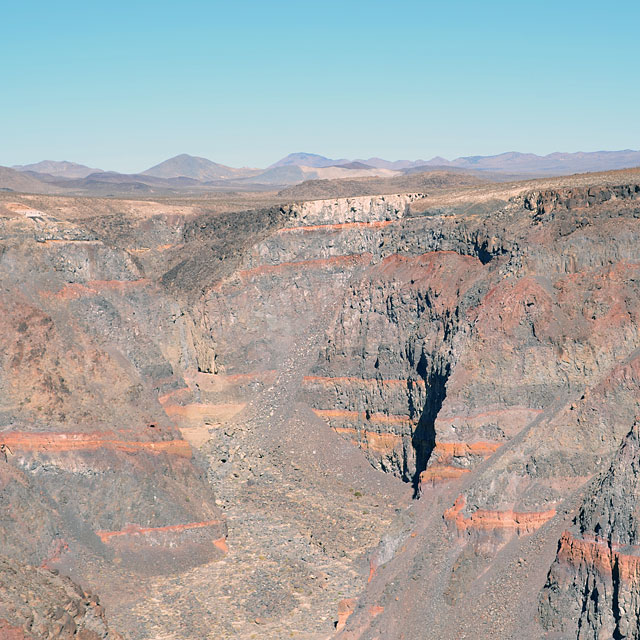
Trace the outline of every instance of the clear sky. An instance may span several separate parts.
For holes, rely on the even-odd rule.
[[[536,152],[640,148],[639,1],[412,0],[219,1],[37,1],[3,2],[0,17],[0,165],[14,165],[49,159],[67,159],[106,169],[137,172],[178,153],[190,153],[235,166],[264,166],[293,151],[315,152],[332,157],[363,158],[375,155],[389,159],[492,154],[511,150]]]

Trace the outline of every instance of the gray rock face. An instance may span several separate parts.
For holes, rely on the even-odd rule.
[[[582,639],[601,638],[623,638],[636,639],[640,637],[640,528],[638,497],[640,493],[640,425],[636,422],[617,453],[609,469],[595,481],[576,518],[573,527],[562,535],[556,560],[552,566],[540,599],[540,618],[546,629]]]

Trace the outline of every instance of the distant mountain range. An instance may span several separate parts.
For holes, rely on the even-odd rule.
[[[348,167],[357,164],[360,168],[368,167],[403,172],[428,171],[432,167],[447,167],[479,171],[485,171],[537,176],[550,175],[559,175],[583,172],[611,170],[640,166],[640,151],[624,150],[622,151],[609,151],[562,153],[557,152],[544,156],[529,153],[509,152],[491,156],[473,156],[457,158],[451,161],[441,157],[435,157],[427,161],[421,160],[412,161],[408,160],[388,161],[381,158],[358,159],[351,161],[343,159],[334,160],[318,155],[302,153],[291,154],[276,163],[272,167],[282,166],[303,165],[319,167],[340,166]],[[310,159],[315,164],[309,165]]]
[[[0,189],[41,193],[45,192],[105,195],[132,194],[165,194],[222,190],[231,191],[277,190],[312,180],[332,180],[349,178],[378,177],[388,178],[439,170],[463,172],[495,180],[523,177],[538,177],[627,168],[640,166],[640,151],[625,150],[569,153],[554,153],[544,156],[526,153],[510,152],[492,156],[477,156],[461,157],[450,161],[438,156],[428,160],[405,160],[389,161],[376,157],[365,159],[333,159],[316,154],[299,152],[290,154],[265,169],[228,167],[205,158],[183,154],[173,157],[137,174],[126,174],[98,169],[67,161],[46,161],[4,169],[0,173]]]
[[[554,153],[544,156],[526,153],[510,152],[492,156],[475,156],[459,158],[449,162],[441,158],[435,158],[424,164],[425,167],[434,164],[487,171],[506,171],[513,173],[544,175],[560,175],[565,174],[619,169],[640,166],[640,151],[624,150],[618,151],[578,152],[574,153]]]
[[[18,165],[11,168],[24,172],[31,172],[50,175],[55,177],[72,178],[84,178],[93,173],[101,172],[101,169],[91,168],[84,165],[66,161],[54,161],[47,160],[36,163],[25,165]]]

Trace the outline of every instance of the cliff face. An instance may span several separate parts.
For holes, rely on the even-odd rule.
[[[316,414],[325,419],[337,431],[364,449],[374,466],[393,473],[416,485],[435,444],[434,421],[444,398],[446,382],[451,368],[453,339],[458,332],[461,300],[478,279],[483,267],[478,259],[453,252],[431,252],[415,257],[392,255],[366,271],[364,277],[351,283],[347,290],[343,305],[328,332],[327,344],[309,376],[304,379],[306,397]]]
[[[635,435],[617,452],[639,410],[640,208],[637,174],[622,183],[615,174],[520,185],[486,186],[433,195],[370,196],[290,204],[236,212],[211,212],[203,205],[120,204],[98,214],[83,203],[5,203],[2,215],[0,410],[3,553],[21,561],[54,567],[93,587],[101,583],[108,612],[138,638],[157,637],[183,627],[185,637],[252,637],[258,624],[261,638],[329,636],[338,620],[340,638],[421,638],[426,628],[433,637],[542,637],[564,632],[569,637],[629,637],[636,622]],[[598,491],[587,495],[590,481],[604,472]]]
[[[637,496],[640,489],[640,429],[636,422],[607,471],[594,482],[571,528],[561,536],[556,560],[551,568],[540,598],[540,617],[545,628],[579,638],[640,638],[640,556],[638,552],[640,537]]]
[[[225,538],[226,526],[203,475],[193,464],[191,447],[157,399],[185,385],[181,373],[185,360],[210,362],[205,351],[194,344],[194,322],[146,276],[132,254],[103,243],[92,230],[43,211],[7,203],[0,218],[1,235],[0,266],[3,287],[0,293],[0,482],[3,553],[21,561],[60,569],[98,587],[99,566],[106,562],[105,577],[117,563],[125,562],[130,570],[143,573],[172,572],[221,557],[224,553],[212,543]]]
[[[489,216],[440,216],[437,223],[448,226],[436,251],[441,268],[451,259],[441,249],[472,256],[463,279],[445,271],[436,299],[448,306],[432,305],[421,343],[422,363],[440,363],[425,376],[425,409],[433,411],[425,467],[419,467],[418,424],[406,423],[404,434],[395,424],[389,431],[406,437],[369,443],[367,435],[378,411],[360,409],[358,425],[334,425],[366,448],[377,465],[417,479],[421,501],[414,507],[424,525],[413,530],[414,538],[399,537],[391,562],[383,553],[361,604],[347,622],[340,638],[413,637],[422,624],[437,630],[438,637],[456,637],[463,629],[474,628],[477,637],[506,637],[525,624],[525,637],[543,637],[545,629],[536,625],[536,602],[528,589],[534,584],[542,585],[573,496],[610,460],[638,409],[638,337],[637,224],[636,186],[607,189],[572,189],[519,196]],[[374,354],[380,351],[375,341],[390,335],[375,318],[394,315],[383,297],[372,312],[359,302],[368,296],[354,296],[357,320],[339,322],[343,334],[354,326],[372,342]],[[337,367],[374,359],[365,346],[350,352],[341,345],[360,341],[337,338],[321,361]],[[389,350],[398,360],[417,351],[409,345],[414,327],[407,322]],[[327,405],[351,399],[353,392],[334,393],[323,408],[331,422],[353,420],[353,414],[330,412]],[[361,378],[387,378],[372,366]],[[429,287],[415,272],[411,279],[430,294]],[[395,369],[402,380],[418,368]],[[428,229],[435,219],[413,217]],[[359,394],[357,402],[372,404],[367,392]],[[371,607],[384,607],[384,612],[373,617],[368,612]],[[493,591],[501,589],[508,592],[499,603]],[[447,296],[443,289],[454,284],[455,295]],[[617,604],[599,602],[612,613]],[[450,542],[443,544],[442,525]],[[405,454],[412,443],[414,459]],[[419,325],[419,312],[411,317]]]

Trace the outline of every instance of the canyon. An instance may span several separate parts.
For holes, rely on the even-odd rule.
[[[424,190],[371,194],[362,189],[322,199],[295,199],[295,192],[135,200],[1,192],[0,197],[0,541],[0,638],[228,638],[374,640],[445,638],[638,638],[640,611],[640,545],[636,504],[640,479],[640,169],[497,183],[440,174]]]

